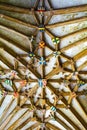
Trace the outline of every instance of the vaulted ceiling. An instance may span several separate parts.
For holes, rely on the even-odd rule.
[[[74,1],[68,0],[24,0],[0,0],[0,130],[87,130],[87,0],[72,0]]]

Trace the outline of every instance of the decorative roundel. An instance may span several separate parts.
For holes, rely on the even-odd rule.
[[[54,45],[59,44],[60,41],[58,37],[54,38],[53,37],[52,41]]]
[[[53,55],[56,57],[62,53],[60,51],[56,51],[52,53],[54,54]]]
[[[5,97],[8,93],[9,92],[3,91],[3,96]]]
[[[45,42],[43,41],[42,40],[39,44],[39,48],[44,48],[45,46]]]
[[[72,92],[71,94],[72,98],[76,97],[77,96],[75,92]]]
[[[57,109],[53,106],[52,105],[51,109],[54,113],[56,110]]]
[[[30,58],[34,58],[35,56],[36,55],[32,52],[29,52],[28,55]]]
[[[13,77],[17,76],[18,73],[14,70],[11,71],[11,76]]]
[[[7,79],[3,82],[7,85],[13,86],[12,85],[12,80]]]
[[[37,11],[41,13],[45,12],[45,8],[41,6],[37,8],[39,9]]]
[[[40,24],[42,25],[39,25],[39,28],[38,28],[40,32],[44,32],[45,30],[44,25]]]
[[[46,87],[47,83],[47,80],[43,79],[42,82],[43,82],[43,86]]]
[[[14,92],[13,96],[16,98],[19,96],[18,92]]]
[[[85,82],[80,80],[81,81],[77,81],[79,82],[77,83],[80,88],[82,86],[85,85]]]
[[[25,80],[21,80],[20,83],[21,86],[25,86],[27,83],[27,81]]]
[[[0,91],[0,98],[4,97],[9,93],[5,91]]]
[[[41,56],[39,63],[41,65],[46,65],[46,61],[43,56],[42,58]]]
[[[35,40],[34,36],[32,35],[30,38],[31,43]]]
[[[39,87],[46,87],[47,83],[48,82],[44,79],[39,79],[38,81]]]

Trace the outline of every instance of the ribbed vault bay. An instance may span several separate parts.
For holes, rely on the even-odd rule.
[[[26,130],[87,130],[87,68],[87,0],[79,0],[79,2],[76,0],[72,1],[64,0],[26,0],[0,0],[0,130],[19,130],[17,129]]]

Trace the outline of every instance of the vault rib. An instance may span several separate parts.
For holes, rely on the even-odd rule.
[[[0,100],[0,108],[2,104],[5,98],[6,97],[1,97]],[[2,85],[0,83],[0,91],[4,90],[3,89]]]
[[[73,128],[76,128],[74,129],[79,130],[78,126],[71,120],[70,119],[69,117],[65,115],[61,110],[60,112],[60,109],[55,110],[67,121],[70,123],[68,124],[71,124]],[[51,103],[50,103],[47,99],[46,102],[50,107],[54,105]]]
[[[39,127],[37,126],[41,124],[39,123],[35,123],[35,124],[27,128],[26,130],[32,130],[37,127]]]
[[[87,53],[87,49],[86,49],[80,53],[75,55],[74,57],[66,55],[66,53],[60,53],[74,47],[73,44],[78,47],[78,46],[87,41],[86,34],[87,29],[84,25],[81,29],[75,28],[74,32],[64,35],[59,37],[52,32],[49,28],[50,28],[51,24],[49,24],[50,18],[55,15],[75,13],[79,12],[83,12],[87,11],[87,5],[85,5],[74,7],[70,7],[65,9],[61,9],[53,10],[49,0],[45,1],[43,0],[35,0],[36,4],[30,9],[23,8],[9,5],[0,3],[0,11],[8,14],[12,12],[15,14],[25,14],[29,15],[29,14],[33,16],[36,23],[35,25],[30,24],[26,25],[27,23],[15,18],[6,15],[0,14],[3,19],[1,24],[4,26],[0,26],[1,31],[0,32],[1,36],[0,41],[0,48],[3,49],[0,54],[1,62],[11,69],[17,72],[20,79],[12,78],[12,83],[16,84],[16,82],[20,84],[21,81],[25,80],[26,84],[25,86],[20,85],[16,90],[14,86],[12,86],[13,90],[12,92],[2,84],[8,77],[1,79],[0,89],[2,96],[7,97],[3,94],[7,91],[7,95],[12,95],[12,97],[16,98],[16,107],[2,120],[0,128],[2,130],[8,127],[9,130],[13,130],[15,128],[16,130],[21,129],[31,122],[31,121],[35,121],[36,123],[25,129],[30,130],[37,129],[37,130],[46,128],[48,130],[52,129],[55,130],[61,129],[61,125],[65,128],[70,130],[74,128],[75,130],[79,130],[80,128],[87,129],[86,114],[78,99],[76,97],[87,94],[87,91],[85,90],[79,92],[75,88],[85,84],[87,81],[81,78],[80,79],[80,74],[87,74],[87,71],[81,71],[81,69],[85,67],[87,63],[85,62],[77,68],[76,64],[79,59],[85,57]],[[83,17],[72,20],[69,20],[64,22],[54,23],[51,28],[67,25],[74,23],[78,23],[82,21],[87,21],[87,17]],[[45,66],[49,60],[54,55],[56,62],[54,65],[53,70],[49,72],[45,76]],[[76,41],[73,43],[70,40],[70,45],[66,46],[61,49],[62,44],[65,39],[72,37],[78,40],[78,34],[85,33],[81,37],[79,36],[81,40]],[[12,119],[18,111],[23,109],[27,109],[27,113],[23,114],[18,118],[10,126],[9,124]],[[64,88],[68,87],[69,91],[62,91],[64,90],[59,91],[54,87],[55,83],[64,84]],[[43,37],[44,33],[47,33],[48,37],[52,38],[47,41],[50,41],[51,39],[54,45],[53,49],[50,45],[46,45],[47,43],[44,36]],[[31,112],[32,110],[33,117],[28,118],[19,125],[21,126],[16,126],[27,114]],[[76,103],[83,114],[82,116],[77,110],[76,106],[74,107],[72,103],[72,98],[75,98]],[[77,122],[71,119],[65,111],[62,112],[63,108],[68,109],[71,114],[76,120]],[[25,69],[24,73],[28,71],[28,75],[23,76],[20,72],[20,68],[18,68],[18,65],[22,65],[21,68]],[[57,127],[49,122],[54,118],[60,125]],[[5,69],[0,67],[0,73],[2,77],[6,74]],[[9,56],[15,60],[15,66],[12,65],[7,56]],[[48,96],[50,96],[46,88],[51,92],[53,101],[52,103]],[[59,76],[60,71],[65,77],[59,79],[54,77]],[[11,105],[8,105],[2,116],[3,118],[5,114],[9,109]],[[49,49],[48,53],[52,52],[52,54],[47,57],[46,54],[45,49]],[[22,40],[26,40],[22,43],[25,43],[26,47],[21,47],[20,43]],[[14,50],[15,48],[25,52],[22,54]],[[30,58],[29,62],[22,58],[27,56]],[[39,117],[37,110],[38,110],[42,113],[42,117]],[[36,32],[32,31],[26,32],[31,28],[35,29]],[[46,113],[48,109],[50,112],[46,119]],[[71,69],[67,69],[66,65],[71,65]],[[56,117],[57,111],[62,117]],[[40,47],[41,42],[44,42],[44,47]],[[48,6],[44,4],[48,1],[49,10],[47,11]],[[72,83],[77,85],[71,89]],[[16,91],[19,96],[13,96]],[[22,25],[22,28],[26,27],[24,32],[21,28]],[[27,35],[31,33],[31,38]],[[33,40],[35,40],[35,45],[33,45]],[[9,35],[12,31],[12,37]],[[67,77],[66,72],[70,74]],[[66,96],[68,96],[68,100],[65,99]],[[38,67],[42,68],[39,68],[40,75],[38,71]],[[65,59],[65,63],[61,60]],[[27,101],[31,101],[29,105]],[[4,56],[4,53],[9,54]],[[74,81],[73,76],[76,76]],[[30,83],[35,83],[35,86]],[[54,85],[49,84],[54,82]],[[12,23],[10,27],[9,23]],[[35,78],[32,78],[34,74]],[[36,101],[34,100],[36,95]],[[54,79],[51,80],[51,78],[56,78]],[[29,42],[29,47],[27,46]],[[33,46],[36,48],[34,50]],[[21,101],[21,96],[23,98]],[[60,102],[57,101],[61,101],[61,105]],[[65,120],[61,119],[65,118]],[[47,19],[44,18],[47,17]],[[24,89],[21,88],[24,87]],[[14,22],[15,19],[15,24]],[[31,51],[31,56],[30,54]],[[58,88],[61,89],[63,88]]]
[[[24,47],[25,46],[21,46],[20,44],[17,44],[19,43],[14,40],[9,38],[9,37],[3,35],[5,34],[0,34],[0,38],[4,39],[5,40],[10,42],[10,44],[11,44],[22,50],[26,52],[29,52],[29,49]]]
[[[29,23],[24,22],[15,18],[10,17],[3,14],[0,14],[0,18],[3,18],[12,22],[16,22],[16,23],[29,27],[38,29],[36,28],[38,27],[34,25]]]
[[[75,115],[78,120],[84,127],[85,128],[87,129],[87,126],[83,119],[74,108],[70,105],[70,111]],[[66,103],[65,98],[64,100],[64,97],[62,101]]]
[[[49,3],[50,11],[52,8],[52,4],[50,0],[47,0],[47,2]]]
[[[61,52],[65,52],[67,50],[73,48],[71,47],[75,47],[82,44],[87,41],[87,38],[84,38],[71,44],[62,48],[61,51]]]
[[[45,29],[45,31],[51,38],[51,39],[55,37],[48,29]]]
[[[30,9],[22,8],[21,8],[14,6],[6,4],[1,4],[0,2],[0,9],[3,10],[15,12],[28,14],[32,14],[32,11]]]
[[[60,72],[63,72],[63,69],[61,67],[57,67],[57,68],[48,73],[45,77],[45,79],[49,80],[47,79],[49,79],[56,74]]]
[[[64,123],[66,122],[64,122],[56,116],[56,115],[55,113],[55,118],[57,122],[61,124],[66,130],[73,130],[66,124]]]
[[[71,37],[69,36],[73,36],[80,35],[82,33],[86,33],[87,32],[87,28],[84,28],[76,31],[63,36],[61,36],[61,41],[66,40],[64,39]]]
[[[40,1],[41,0],[36,0],[34,4],[33,9],[36,9],[38,5],[38,4]]]
[[[54,118],[58,123],[60,123],[60,125],[62,125],[65,128],[69,130],[71,130],[71,128],[68,127],[67,124],[65,124],[65,122],[62,121],[60,118],[57,117],[56,114],[54,114]],[[54,104],[51,104],[46,98],[46,102],[48,106],[49,104],[51,104],[50,106],[51,109],[51,106]],[[44,92],[44,95],[46,95],[46,92]],[[61,108],[61,106],[57,108]],[[54,129],[58,127],[54,127]],[[49,88],[49,87],[46,87]],[[52,93],[52,90],[51,90]],[[64,106],[63,107],[64,108]],[[63,113],[61,112],[61,113]],[[47,85],[48,86],[48,85]],[[49,102],[49,103],[48,102]],[[46,123],[47,124],[47,123]],[[51,127],[52,128],[52,127]]]
[[[70,7],[66,9],[61,9],[55,10],[53,11],[52,9],[53,14],[55,15],[62,14],[74,13],[78,12],[82,12],[87,11],[87,5],[81,5],[83,6],[71,7]],[[33,12],[28,9],[23,8],[19,8],[14,6],[9,5],[9,6],[5,4],[0,4],[0,9],[10,11],[22,13],[29,14],[33,14],[31,13]],[[51,12],[51,11],[47,11],[46,10],[45,15],[48,15],[49,12]]]
[[[10,48],[9,50],[9,46],[8,48],[5,44],[5,46],[3,45],[1,46],[5,48],[3,49],[7,52],[12,56],[18,61],[21,63],[28,69],[37,77],[40,77],[38,73],[37,72],[33,72],[33,69],[29,66],[27,66],[27,62],[22,59],[18,60],[17,58],[17,54],[12,50],[12,52]],[[14,68],[12,67],[10,66],[10,68]],[[5,62],[6,64],[8,63],[6,62]]]
[[[32,51],[31,50],[22,46],[19,44],[17,43],[19,42],[15,42],[15,40],[8,38],[10,37],[4,36],[4,33],[3,35],[1,34],[0,33],[1,37],[0,38],[8,42],[11,42],[9,43],[24,51],[28,53]],[[38,60],[40,58],[35,52],[35,56]],[[31,45],[31,42],[30,43]],[[30,45],[29,44],[29,46],[30,46]]]
[[[22,119],[23,121],[23,117],[24,119],[27,115],[28,117],[29,111],[27,110],[14,122],[13,123],[13,124],[7,129],[12,130],[18,125],[16,124],[19,124]]]
[[[86,67],[87,65],[87,61],[86,61],[76,69],[79,71]]]
[[[12,70],[14,70],[14,66],[13,66],[9,63],[6,61],[6,58],[2,58],[0,55],[0,60],[5,64]],[[23,74],[22,76],[19,71],[16,69],[17,73],[18,71],[18,76],[21,78],[23,78]]]
[[[87,11],[87,5],[80,5],[82,6],[70,7],[66,7],[68,8],[54,10],[52,11],[53,13],[54,15],[67,14],[80,12],[84,12]],[[49,12],[51,12],[51,11],[47,11],[46,10],[45,15],[48,15]]]
[[[1,117],[0,118],[0,124],[2,124],[2,121],[7,113],[10,107],[10,104],[11,106],[14,101],[14,99],[12,99],[10,103],[9,102],[8,107],[7,105],[3,112]]]
[[[49,28],[54,28],[67,25],[73,24],[77,23],[75,24],[85,21],[87,21],[87,17],[81,17],[83,18],[79,18],[72,20],[61,22],[56,23],[47,25],[44,27]]]
[[[11,100],[11,101],[7,106],[3,112],[2,116],[0,118],[0,124],[2,124],[4,118],[8,111],[10,107],[10,104],[11,106],[14,101],[14,99]]]
[[[51,38],[51,39],[55,37],[61,38],[60,39],[60,41],[62,41],[66,39],[67,38],[71,37],[72,35],[72,37],[78,35],[80,35],[82,33],[86,33],[87,29],[87,28],[82,28],[84,29],[81,29],[77,31],[70,33],[66,34],[68,35],[60,36],[54,36],[47,28],[45,31]],[[85,37],[84,36],[84,38],[85,38]]]
[[[55,126],[52,124],[51,123],[47,123],[46,126],[47,128],[51,128],[53,130],[62,130],[56,126]]]
[[[87,49],[84,50],[73,57],[73,59],[75,62],[81,58],[87,55]],[[67,66],[71,63],[68,61],[67,61],[63,63],[63,66]],[[78,68],[77,67],[77,69],[78,69]]]
[[[87,49],[84,49],[84,50],[73,57],[74,61],[76,61],[81,58],[87,55]]]
[[[31,121],[35,120],[37,118],[33,117],[31,118],[29,118],[25,120],[21,125],[20,123],[20,127],[19,125],[15,130],[21,129],[25,126],[27,126],[25,125]],[[40,124],[39,122],[37,126]]]
[[[73,108],[72,105],[70,104],[70,108],[69,108],[71,112],[74,114],[75,117],[78,119],[78,121],[80,121],[81,124],[84,126],[84,128],[87,128],[87,126],[82,117],[78,114],[78,112]],[[49,88],[52,89],[52,91],[57,95],[58,95],[58,92],[53,87],[51,84],[49,84]],[[66,100],[64,98],[61,99],[62,102],[67,105],[67,103]],[[83,110],[84,111],[84,110]],[[85,113],[85,112],[84,113]]]
[[[0,129],[4,129],[13,117],[16,113],[17,112],[21,109],[18,107],[14,108],[13,110],[5,120],[4,123],[3,121],[0,127]]]
[[[23,98],[22,100],[23,100],[21,104],[20,105],[15,107],[5,119],[5,124],[4,121],[2,122],[0,128],[3,129],[4,129],[11,120],[19,110],[21,110],[22,107],[27,100],[27,98]],[[5,108],[5,112],[3,114],[5,114],[8,110],[8,106],[6,110]],[[31,111],[33,110],[29,110],[28,113]],[[27,108],[26,112],[28,110]],[[15,124],[15,123],[16,122],[12,123]],[[14,126],[10,126],[12,127]],[[10,106],[9,105],[9,107],[10,107]],[[5,115],[3,115],[3,116],[4,116]],[[17,121],[18,121],[18,120],[17,119]],[[13,128],[11,128],[11,129],[12,129]]]
[[[20,35],[21,37],[26,38],[29,41],[29,36],[24,35],[24,34],[21,33],[16,31],[15,30],[5,27],[4,26],[0,25],[0,28],[3,29],[7,31],[8,30],[8,31],[11,31],[12,33],[16,33],[16,35]],[[5,34],[3,34],[1,31],[0,34],[2,36],[2,38],[4,37],[4,38],[7,38],[7,40],[9,39],[9,40],[13,40],[15,42],[16,46],[18,46],[24,50],[22,46],[19,46],[19,44],[17,45],[17,43],[19,43],[19,42],[13,39],[10,39],[10,37]],[[16,42],[18,42],[16,43]],[[27,49],[27,48],[26,49]]]

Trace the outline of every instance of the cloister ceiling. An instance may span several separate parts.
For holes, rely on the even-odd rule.
[[[20,0],[0,0],[0,130],[87,130],[87,0],[72,0],[74,1],[68,0]]]

